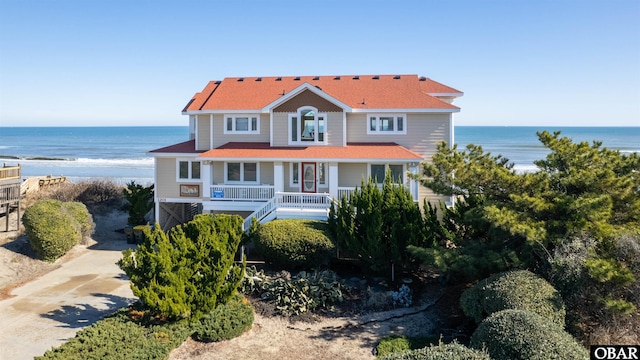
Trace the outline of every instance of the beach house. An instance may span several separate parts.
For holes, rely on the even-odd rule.
[[[305,218],[326,219],[331,201],[348,195],[366,179],[371,178],[382,184],[386,172],[392,174],[395,182],[409,190],[416,201],[443,199],[437,197],[407,175],[419,171],[421,162],[430,160],[440,140],[452,144],[454,139],[454,114],[460,110],[453,102],[462,92],[425,77],[414,75],[341,75],[331,76],[235,77],[211,82],[193,96],[181,112],[188,117],[189,137],[187,141],[150,151],[155,163],[155,220],[165,229],[189,220],[196,213],[235,213],[247,218],[246,225],[254,217],[264,222],[277,218]]]

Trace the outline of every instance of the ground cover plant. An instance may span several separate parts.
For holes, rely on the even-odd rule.
[[[436,345],[432,345],[416,349],[393,352],[377,358],[380,360],[492,360],[486,352],[469,348],[456,342],[445,344],[440,342]]]
[[[59,347],[49,350],[43,355],[35,358],[41,360],[52,359],[103,360],[138,359],[159,359],[166,358],[171,350],[184,342],[193,331],[187,319],[176,322],[162,322],[146,315],[141,307],[132,306],[131,308],[122,308],[112,315],[91,325],[77,333],[75,337]]]
[[[388,354],[401,352],[423,348],[427,346],[440,343],[437,338],[412,337],[397,335],[392,335],[382,338],[376,347],[376,351],[378,358],[383,358]]]

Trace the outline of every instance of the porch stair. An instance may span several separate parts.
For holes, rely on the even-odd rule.
[[[325,193],[299,193],[277,192],[274,197],[247,217],[244,222],[244,230],[248,231],[252,223],[254,217],[261,223],[266,223],[275,219],[302,219],[327,220],[330,205],[333,200],[329,194]]]

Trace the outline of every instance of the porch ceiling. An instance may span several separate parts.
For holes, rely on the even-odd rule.
[[[406,148],[395,143],[349,143],[345,146],[318,146],[296,147],[272,147],[266,142],[257,143],[237,142],[232,142],[203,153],[198,157],[214,160],[260,159],[265,160],[279,160],[284,161],[292,159],[300,159],[353,162],[370,161],[378,161],[382,160],[390,161],[418,162],[423,160],[422,156]]]

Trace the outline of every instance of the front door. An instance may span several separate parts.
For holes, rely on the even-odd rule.
[[[302,192],[316,193],[316,163],[307,163],[303,162],[302,165],[303,169],[302,173],[303,177],[302,178]]]

